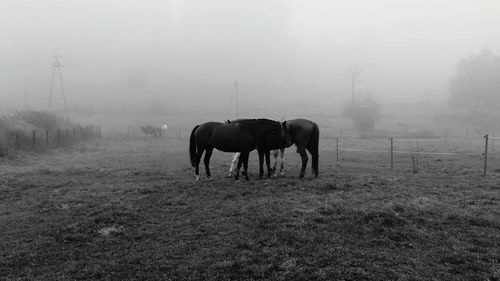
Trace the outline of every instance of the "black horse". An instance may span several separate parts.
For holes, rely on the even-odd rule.
[[[256,147],[258,152],[259,158],[259,176],[261,179],[264,173],[263,164],[265,159],[268,172],[268,177],[271,177],[275,171],[276,167],[276,162],[272,168],[270,162],[270,155],[271,151],[277,150],[278,151],[281,150],[281,155],[283,158],[284,150],[285,148],[292,145],[292,142],[289,136],[285,133],[285,139],[281,138],[277,138],[276,135],[268,135],[264,142],[259,143]],[[237,119],[232,121],[228,120],[225,122],[228,124],[239,124],[242,122],[246,122],[253,119]],[[239,156],[238,165],[242,165],[239,163],[244,160]],[[282,123],[284,129],[286,127],[286,121]],[[277,158],[277,151],[276,154],[274,157]],[[282,164],[282,170],[283,168],[283,162]]]
[[[319,129],[318,125],[314,122],[310,120],[304,119],[295,119],[291,120],[286,120],[286,130],[293,143],[295,143],[297,150],[301,157],[302,165],[299,177],[303,179],[308,159],[306,149],[311,154],[312,158],[312,171],[317,179],[319,173],[318,170],[319,148]]]
[[[234,123],[208,122],[195,126],[191,133],[190,140],[190,157],[192,166],[195,168],[195,176],[198,181],[199,177],[199,163],[204,150],[205,152],[204,163],[207,176],[211,180],[211,175],[209,167],[210,158],[214,148],[226,152],[241,152],[235,176],[237,180],[242,163],[244,168],[242,175],[248,180],[248,157],[250,152],[257,148],[262,149],[266,149],[277,146],[281,147],[286,145],[288,139],[285,128],[286,122],[283,123],[266,119],[245,119]],[[259,152],[259,159],[261,155]]]

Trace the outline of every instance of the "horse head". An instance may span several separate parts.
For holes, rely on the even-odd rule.
[[[281,128],[282,139],[284,140],[285,146],[286,147],[292,146],[293,142],[290,132],[289,134],[289,128],[287,128],[287,121],[282,121],[284,122],[280,122]]]

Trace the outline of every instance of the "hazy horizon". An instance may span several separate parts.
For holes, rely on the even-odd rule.
[[[33,108],[47,108],[54,55],[60,55],[68,108],[145,108],[151,105],[162,105],[168,110],[196,110],[213,108],[233,113],[235,103],[232,84],[238,80],[239,105],[242,111],[254,108],[269,108],[272,103],[288,108],[309,109],[335,107],[351,98],[351,70],[358,69],[357,94],[359,98],[370,97],[380,103],[445,101],[448,97],[448,84],[460,60],[487,47],[497,54],[500,48],[500,3],[493,1],[436,1],[432,3],[417,1],[245,1],[226,0],[220,1],[117,1],[5,0],[0,3],[0,103],[5,107],[22,108],[27,105]],[[60,108],[62,101],[57,78],[52,105]]]

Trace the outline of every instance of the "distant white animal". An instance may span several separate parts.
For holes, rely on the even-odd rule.
[[[168,126],[165,124],[161,127],[162,131],[162,136],[166,136],[167,128]]]

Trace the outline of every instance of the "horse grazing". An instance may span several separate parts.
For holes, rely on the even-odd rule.
[[[308,159],[307,155],[306,150],[311,154],[312,158],[312,171],[317,179],[319,173],[318,169],[319,149],[319,129],[318,125],[314,122],[310,120],[304,119],[295,119],[291,120],[286,120],[286,130],[292,141],[297,146],[297,152],[301,155],[302,165],[301,170],[299,175],[300,179],[304,177],[306,167]]]
[[[281,161],[280,168],[279,173],[280,171],[280,175],[284,175],[285,169],[285,159],[284,155],[285,151],[285,147],[280,149],[273,150],[269,153],[272,155],[274,159],[274,164],[272,168],[271,169],[273,175],[276,175],[276,173],[278,162],[278,157]]]
[[[161,136],[161,130],[160,128],[156,128],[149,125],[145,126],[141,126],[141,130],[145,135],[146,138],[149,135],[156,137]]]
[[[273,139],[269,139],[264,143],[257,146],[257,150],[259,155],[259,176],[261,179],[264,173],[263,166],[264,158],[268,171],[268,177],[271,177],[275,172],[277,163],[278,151],[281,150],[281,158],[284,154],[284,148],[290,146],[292,143],[291,139],[285,134],[285,140]],[[239,165],[240,156],[237,152],[233,157],[229,175],[231,175],[234,170],[234,165],[237,160]],[[246,122],[253,119],[237,119],[232,121],[228,120],[225,122],[228,124],[237,124],[242,122]],[[272,150],[275,160],[274,166],[272,169],[270,166],[270,154]],[[283,161],[281,170],[284,171]],[[282,123],[286,128],[286,121]]]
[[[248,181],[248,158],[251,151],[258,148],[259,150],[277,146],[281,147],[286,145],[288,139],[285,130],[286,122],[283,123],[266,119],[248,119],[228,124],[217,122],[208,122],[195,126],[191,132],[190,141],[190,157],[192,166],[195,168],[195,176],[197,181],[199,178],[199,163],[204,150],[205,152],[204,163],[207,176],[211,180],[211,175],[209,167],[210,158],[214,148],[224,152],[240,152],[241,156],[238,162],[235,179],[238,179],[241,166],[243,164],[244,170],[242,174]],[[259,162],[262,162],[261,155],[259,152]]]
[[[272,168],[270,169],[272,175],[276,175],[277,166],[279,161],[278,158],[282,159],[281,160],[280,171],[280,175],[284,175],[284,156],[285,148],[281,148],[283,149],[276,149],[271,151],[270,154],[274,159],[274,164]],[[239,151],[233,155],[233,158],[230,167],[228,177],[232,177],[238,162],[240,155]]]

